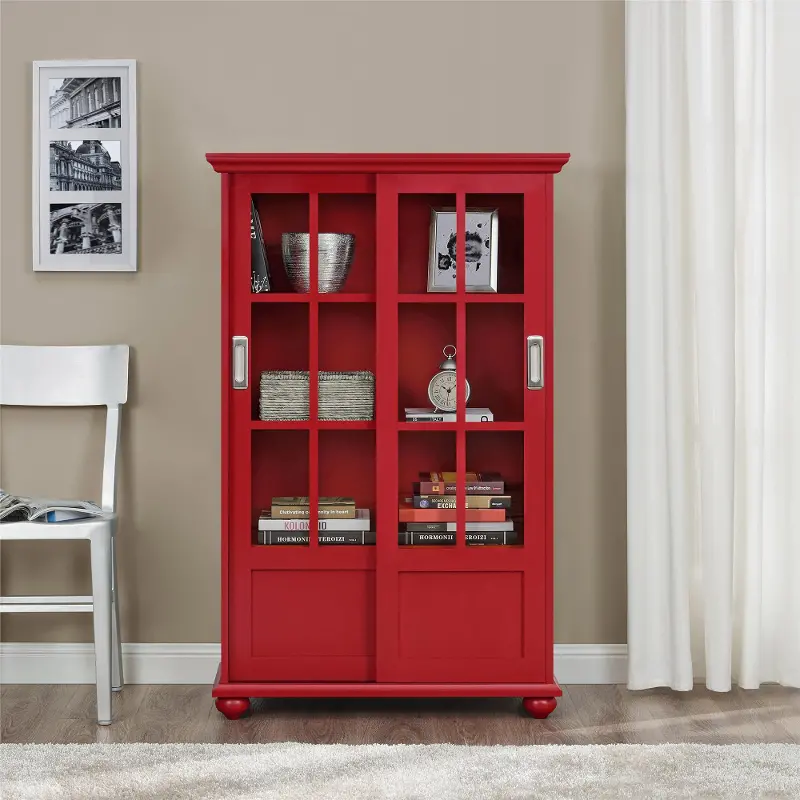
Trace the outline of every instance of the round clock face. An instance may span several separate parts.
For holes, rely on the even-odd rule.
[[[451,370],[438,372],[430,381],[428,389],[428,395],[431,402],[435,407],[443,411],[452,412],[456,411],[456,372]],[[468,402],[470,394],[470,389],[469,382],[465,380],[466,400]]]

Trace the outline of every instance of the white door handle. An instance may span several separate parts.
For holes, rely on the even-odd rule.
[[[527,336],[527,387],[530,391],[544,388],[544,340],[542,336]]]
[[[232,380],[234,389],[248,389],[248,339],[244,336],[234,336],[232,339]]]

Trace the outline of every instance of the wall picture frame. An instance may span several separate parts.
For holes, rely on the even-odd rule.
[[[128,272],[137,270],[138,198],[136,84],[136,60],[33,61],[32,231],[33,232],[33,271],[73,271]]]
[[[466,213],[466,236],[465,251],[467,268],[465,286],[466,292],[497,292],[499,226],[498,209],[467,208]],[[429,262],[427,292],[456,292],[456,212],[454,208],[431,208]]]

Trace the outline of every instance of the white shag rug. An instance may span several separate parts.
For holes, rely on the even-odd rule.
[[[289,743],[256,745],[178,744],[0,745],[0,796],[5,800],[48,800],[55,798],[134,800],[274,800],[429,800],[500,800],[530,798],[660,798],[800,798],[800,746],[787,744],[739,745],[593,745],[589,746],[331,745]]]

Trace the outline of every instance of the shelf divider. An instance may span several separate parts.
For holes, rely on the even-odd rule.
[[[460,190],[456,195],[456,295],[457,299],[456,312],[456,450],[456,528],[455,545],[462,553],[466,545],[466,435],[465,431],[466,409],[466,389],[465,374],[467,366],[466,333],[466,194]]]
[[[319,219],[319,193],[310,191],[309,196],[309,431],[308,435],[309,479],[309,546],[313,552],[318,546],[319,480],[319,436],[318,403],[319,345],[318,237]]]

